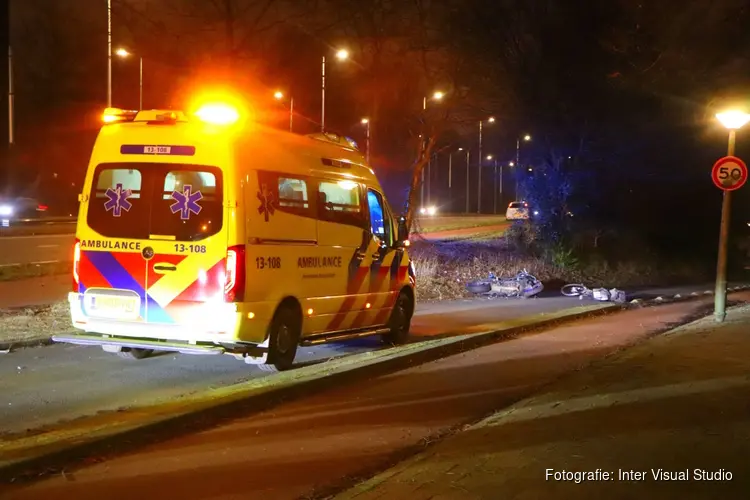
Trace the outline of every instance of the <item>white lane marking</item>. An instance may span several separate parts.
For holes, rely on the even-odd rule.
[[[36,235],[14,236],[4,236],[0,237],[0,242],[7,240],[34,239],[47,238],[51,239],[58,238],[75,239],[75,233],[69,233],[67,234],[58,234]]]
[[[26,263],[26,264],[22,263],[0,264],[0,268],[9,267],[17,267],[25,265],[34,265],[53,264],[60,263],[64,261],[56,260],[50,260],[48,261],[39,261]]]
[[[56,244],[52,244],[50,245],[38,245],[37,248],[56,248],[60,246],[61,245]]]

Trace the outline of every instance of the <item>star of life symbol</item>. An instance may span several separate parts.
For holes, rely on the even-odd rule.
[[[257,198],[261,203],[258,209],[258,213],[264,216],[265,222],[269,222],[269,217],[274,214],[275,210],[274,203],[274,198],[273,193],[269,191],[266,184],[262,184],[262,190],[257,193]]]
[[[112,211],[114,217],[121,217],[122,210],[129,211],[132,207],[132,203],[127,200],[132,196],[132,191],[129,189],[123,189],[123,184],[117,183],[114,189],[110,188],[106,190],[105,195],[108,199],[104,206],[106,211]]]
[[[171,196],[175,201],[170,207],[172,214],[179,212],[181,220],[189,220],[191,212],[197,215],[201,212],[202,208],[197,202],[203,198],[202,193],[199,191],[192,192],[192,185],[183,185],[183,192],[173,191]]]

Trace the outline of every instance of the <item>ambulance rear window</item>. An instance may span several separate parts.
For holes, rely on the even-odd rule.
[[[89,226],[95,231],[106,237],[138,239],[148,239],[151,235],[172,236],[178,241],[197,241],[217,233],[223,225],[221,171],[214,167],[189,165],[132,163],[134,164],[101,164],[95,170],[87,217]]]

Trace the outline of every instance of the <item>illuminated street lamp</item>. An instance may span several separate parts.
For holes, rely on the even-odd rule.
[[[292,132],[293,130],[293,124],[294,102],[293,97],[290,96],[289,101],[290,101],[289,116],[289,131]],[[283,100],[285,96],[283,92],[277,90],[274,94],[274,98],[279,101]]]
[[[428,161],[427,167],[422,169],[421,178],[421,199],[425,200],[424,196],[425,186],[425,169],[427,172],[428,183],[430,178],[431,162],[431,157]],[[445,93],[441,91],[435,91],[430,98],[431,99],[436,101],[440,101],[445,97]],[[428,97],[424,96],[423,99],[423,111],[426,110],[427,105]],[[430,195],[428,186],[428,199]],[[422,135],[419,136],[422,138]]]
[[[516,158],[515,164],[520,166],[520,148],[521,140],[528,142],[532,139],[529,134],[525,134],[525,135],[517,137]],[[515,197],[520,200],[518,192],[519,186],[518,180],[518,176],[516,176],[516,188]]]
[[[321,131],[324,132],[325,130],[325,100],[326,90],[325,81],[326,61],[326,57],[322,56],[321,78],[322,80],[322,92],[321,115]],[[339,49],[335,54],[336,59],[340,61],[346,61],[349,57],[349,52],[344,49]]]
[[[436,101],[440,101],[444,98],[445,94],[446,93],[439,91],[435,91],[430,98],[431,99]],[[426,110],[427,106],[428,97],[424,96],[426,97],[423,97],[423,110]]]
[[[482,138],[483,126],[484,120],[479,120],[479,130],[478,153],[478,190],[477,213],[481,213],[481,194],[482,166]],[[495,122],[495,117],[489,117],[486,121],[491,124]]]
[[[361,123],[366,126],[366,160],[369,166],[370,160],[370,120],[367,118],[362,118]]]
[[[143,110],[143,58],[139,56],[139,110]],[[130,52],[123,48],[118,48],[115,53],[118,57],[122,58],[126,58],[132,55]]]
[[[729,227],[731,208],[731,190],[724,190],[723,195],[716,276],[714,314],[716,322],[723,322],[726,316],[726,305],[727,283],[726,271],[727,263],[727,247],[729,235]],[[731,110],[716,114],[716,117],[723,126],[729,130],[728,148],[727,156],[734,156],[735,148],[736,131],[741,128],[750,121],[750,114],[737,110]]]

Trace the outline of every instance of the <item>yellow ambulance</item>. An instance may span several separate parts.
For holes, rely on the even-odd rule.
[[[101,346],[105,351],[140,360],[159,350],[195,354],[229,354],[270,371],[291,368],[298,346],[379,334],[386,342],[396,344],[406,341],[415,305],[415,274],[407,250],[409,237],[402,218],[394,216],[375,175],[352,140],[333,134],[298,135],[269,128],[249,120],[233,105],[207,102],[193,112],[154,110],[137,112],[108,108],[92,153],[81,195],[74,251],[73,281],[69,299],[72,322],[78,332],[54,337],[57,342]]]

